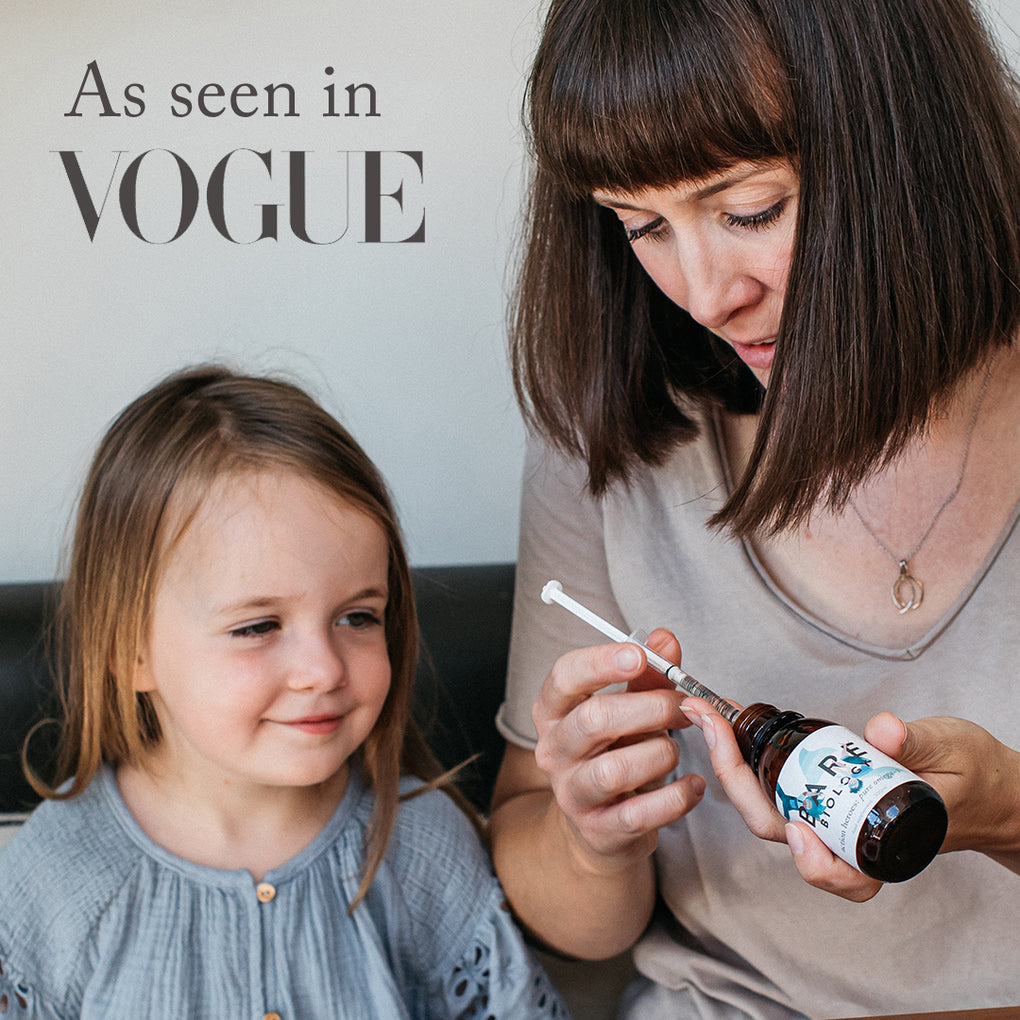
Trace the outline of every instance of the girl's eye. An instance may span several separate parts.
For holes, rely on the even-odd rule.
[[[726,221],[729,226],[756,231],[765,229],[777,221],[785,210],[786,200],[782,199],[771,206],[759,212],[747,215],[726,214]]]
[[[278,628],[278,623],[274,620],[264,620],[248,624],[230,631],[231,636],[243,638],[263,636]]]
[[[382,621],[379,616],[369,611],[354,611],[345,614],[339,618],[338,623],[343,626],[348,626],[358,630],[380,625]]]
[[[669,227],[664,218],[660,216],[639,227],[626,230],[626,237],[628,242],[633,243],[643,238],[653,241],[664,239],[668,232]]]

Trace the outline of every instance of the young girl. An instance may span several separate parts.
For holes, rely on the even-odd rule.
[[[47,799],[0,856],[0,1014],[50,1018],[259,1018],[566,1017],[565,1009],[521,941],[462,798],[441,784],[440,770],[408,715],[419,636],[408,567],[385,484],[355,441],[304,393],[289,384],[203,367],[172,376],[131,404],[111,426],[91,467],[79,511],[63,611],[68,666],[62,752],[53,788],[34,780]]]

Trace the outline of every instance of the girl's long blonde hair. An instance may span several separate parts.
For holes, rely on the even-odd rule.
[[[221,366],[203,365],[173,374],[130,404],[113,422],[94,456],[79,504],[66,582],[63,586],[55,633],[58,689],[64,706],[56,773],[48,784],[27,768],[29,780],[40,795],[54,800],[74,797],[86,788],[102,763],[139,762],[160,739],[159,723],[148,694],[134,692],[134,669],[146,638],[153,601],[170,550],[193,518],[214,479],[226,473],[248,470],[291,469],[367,515],[383,529],[389,543],[388,602],[384,623],[392,680],[381,714],[359,754],[362,776],[375,795],[361,885],[351,909],[363,898],[381,862],[396,815],[401,773],[410,773],[438,786],[447,779],[411,718],[410,705],[418,653],[419,633],[409,567],[388,489],[372,462],[348,432],[300,388],[282,380],[238,374]],[[478,827],[478,819],[463,797],[452,787],[448,791]]]

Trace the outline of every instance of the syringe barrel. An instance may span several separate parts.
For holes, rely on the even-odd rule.
[[[725,718],[728,722],[733,723],[741,711],[734,705],[697,681],[678,666],[672,665],[665,673],[666,677],[679,689],[692,696],[700,698],[708,703]]]

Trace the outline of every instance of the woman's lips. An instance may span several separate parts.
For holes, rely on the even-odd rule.
[[[738,357],[752,369],[766,369],[771,367],[774,355],[775,339],[747,344],[729,341]]]

